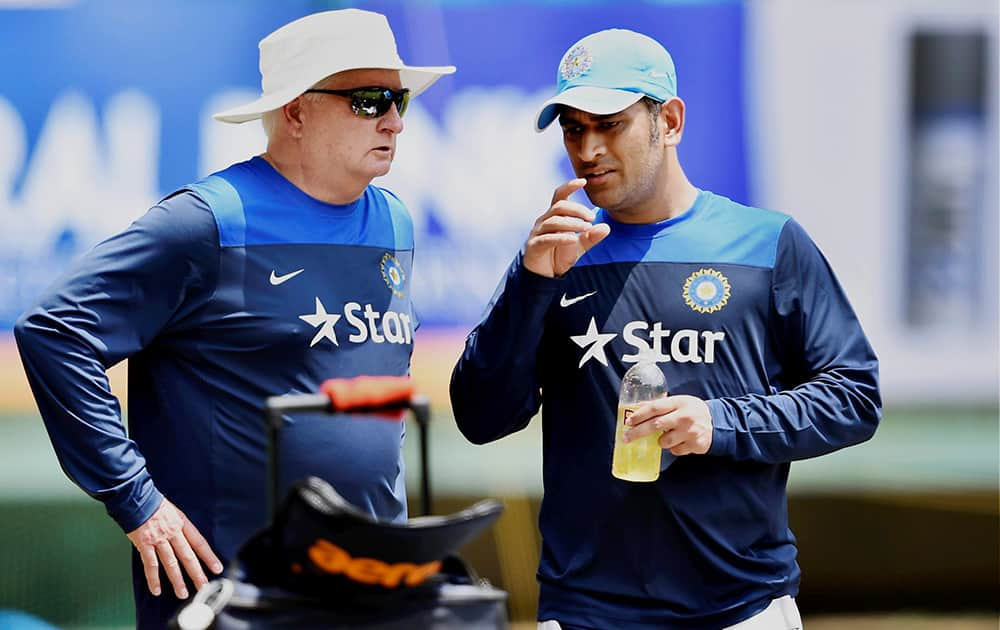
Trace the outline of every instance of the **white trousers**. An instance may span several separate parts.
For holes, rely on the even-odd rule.
[[[787,595],[771,601],[767,608],[754,616],[722,630],[803,630],[803,625],[794,598]],[[561,630],[560,624],[554,620],[547,620],[538,622],[538,630]]]

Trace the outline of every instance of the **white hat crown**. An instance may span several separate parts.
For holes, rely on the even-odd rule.
[[[284,25],[259,42],[262,95],[254,102],[215,114],[213,118],[225,122],[239,123],[258,118],[264,113],[284,105],[327,76],[348,70],[367,68],[399,70],[403,87],[409,88],[413,97],[419,94],[442,76],[455,72],[454,66],[414,67],[406,65],[398,55],[395,39],[387,19],[382,14],[356,9],[344,9],[311,14]]]

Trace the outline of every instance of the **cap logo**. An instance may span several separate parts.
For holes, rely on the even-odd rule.
[[[580,44],[569,51],[564,58],[560,67],[560,75],[563,80],[571,80],[581,76],[590,70],[592,63],[592,57],[590,51]]]

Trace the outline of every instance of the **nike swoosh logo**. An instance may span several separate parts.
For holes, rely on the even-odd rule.
[[[567,295],[564,293],[559,302],[560,306],[564,308],[572,305],[596,294],[598,291],[592,291],[592,292],[572,298],[567,298]]]
[[[304,268],[297,270],[280,276],[276,274],[273,269],[270,275],[270,284],[276,286],[282,284],[298,275],[304,271]]]

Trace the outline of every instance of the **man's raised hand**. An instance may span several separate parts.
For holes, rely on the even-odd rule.
[[[523,260],[524,267],[537,274],[548,277],[557,277],[566,273],[585,252],[605,238],[611,232],[608,224],[593,224],[594,212],[581,204],[568,200],[569,196],[586,185],[586,179],[578,178],[569,181],[556,189],[549,209],[537,219],[527,240]]]

